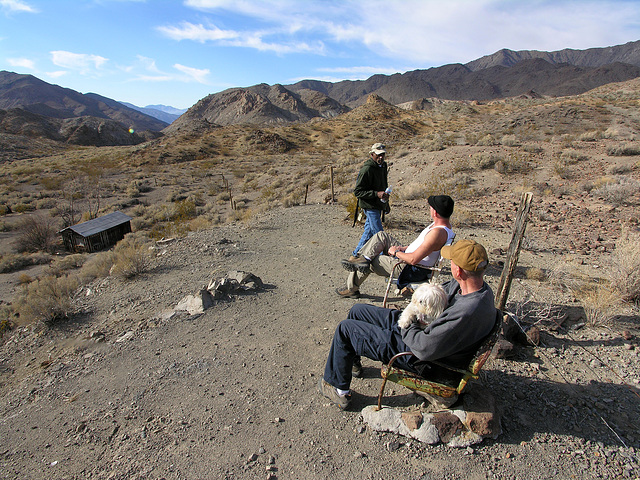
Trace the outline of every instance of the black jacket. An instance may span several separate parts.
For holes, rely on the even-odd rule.
[[[377,191],[384,191],[388,186],[387,180],[388,172],[388,165],[384,160],[380,166],[370,158],[364,164],[359,172],[354,190],[354,194],[358,199],[358,204],[361,209],[374,209],[388,212],[389,204],[381,201],[376,194]]]

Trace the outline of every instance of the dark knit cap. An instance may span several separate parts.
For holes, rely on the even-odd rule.
[[[428,201],[429,205],[434,208],[437,213],[441,216],[445,218],[449,218],[452,214],[454,209],[454,201],[450,196],[446,195],[438,195],[434,196],[429,196]]]

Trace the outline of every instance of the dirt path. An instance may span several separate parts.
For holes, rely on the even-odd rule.
[[[356,300],[339,299],[333,291],[346,278],[338,260],[348,255],[362,232],[345,221],[343,207],[310,205],[269,212],[249,225],[232,225],[196,233],[166,246],[152,272],[130,283],[107,278],[83,291],[77,302],[82,313],[74,321],[42,334],[25,329],[13,333],[0,352],[0,478],[65,479],[104,478],[143,479],[285,479],[338,478],[387,479],[638,478],[639,414],[638,380],[637,320],[629,319],[636,340],[625,343],[616,330],[543,333],[544,347],[521,349],[514,360],[493,360],[484,383],[493,389],[505,414],[502,437],[465,450],[429,446],[394,435],[371,432],[362,422],[358,410],[374,402],[380,383],[378,365],[365,361],[365,379],[354,380],[355,402],[353,411],[343,412],[328,404],[314,390],[322,371],[334,329]],[[266,290],[220,303],[198,317],[162,315],[184,296],[195,292],[212,278],[236,269],[254,273],[264,281]],[[380,304],[385,287],[381,278],[370,278],[363,288],[363,301]],[[498,237],[476,230],[457,234],[459,239],[472,233],[490,249],[508,245],[508,233]],[[395,401],[401,404],[416,400],[407,391],[397,387]],[[611,365],[624,375],[630,389],[606,372]],[[607,360],[600,365],[581,346]],[[518,296],[524,287],[516,283],[513,295]],[[499,279],[494,274],[487,279],[494,287]],[[410,238],[413,232],[397,232],[401,238]],[[568,333],[582,345],[568,342]]]

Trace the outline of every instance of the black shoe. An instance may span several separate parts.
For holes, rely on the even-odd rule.
[[[359,290],[352,291],[345,287],[344,289],[337,288],[336,290],[335,290],[337,294],[344,298],[360,298],[360,294]]]
[[[360,357],[356,357],[354,360],[352,368],[352,376],[357,378],[361,378],[363,374],[363,369]]]
[[[357,271],[363,273],[368,272],[370,267],[370,261],[363,257],[359,257],[353,260],[349,259],[350,260],[342,260],[341,263],[343,267],[348,271],[353,272]]]

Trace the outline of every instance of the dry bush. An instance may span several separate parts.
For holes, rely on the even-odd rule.
[[[72,276],[57,277],[53,275],[47,275],[25,286],[23,291],[19,297],[17,303],[17,310],[20,314],[21,320],[32,321],[42,321],[49,324],[69,316],[72,312],[72,297],[75,291],[78,287],[78,280]]]
[[[412,183],[407,185],[403,185],[397,188],[394,194],[399,200],[404,201],[414,200],[423,198],[427,198],[426,194],[426,190],[424,184],[420,183]]]
[[[109,272],[113,264],[113,251],[102,251],[104,252],[99,252],[94,256],[90,257],[83,265],[79,273],[82,283],[87,283],[95,279],[109,276]]]
[[[640,155],[640,144],[625,144],[627,145],[610,147],[607,151],[607,154],[611,156],[631,156]]]
[[[583,308],[588,326],[595,327],[602,326],[610,324],[615,315],[615,303],[618,299],[617,295],[611,290],[609,286],[600,284],[586,286],[575,295]]]
[[[472,161],[478,168],[482,170],[486,169],[493,168],[496,163],[497,162],[502,160],[502,157],[500,156],[484,152],[480,152],[482,153],[477,153],[472,155]]]
[[[630,177],[625,176],[615,177],[614,182],[609,182],[592,190],[591,194],[613,205],[620,205],[632,203],[634,198],[640,191],[640,181]]]
[[[544,150],[543,148],[537,145],[533,144],[524,144],[522,148],[525,152],[533,154],[539,154],[543,152]]]
[[[503,146],[514,147],[519,145],[519,143],[515,135],[506,135],[502,137],[501,143]]]
[[[534,168],[529,157],[525,155],[521,155],[517,154],[511,154],[496,163],[494,169],[501,174],[527,174]]]
[[[20,252],[33,252],[42,251],[52,253],[56,249],[59,244],[59,238],[53,220],[39,215],[32,215],[25,218],[20,222],[19,227],[20,232],[15,243],[16,249]]]
[[[4,334],[12,330],[15,326],[13,321],[14,313],[11,307],[6,305],[0,305],[0,338],[4,337]]]
[[[474,162],[470,161],[470,159],[466,158],[457,158],[453,161],[452,168],[454,173],[463,172],[473,171],[474,168],[473,165]]]
[[[559,262],[550,272],[548,278],[551,284],[563,291],[567,291],[573,295],[583,308],[585,315],[587,325],[594,327],[598,326],[607,325],[613,318],[615,314],[615,306],[616,302],[619,298],[612,289],[611,286],[601,281],[596,281],[583,275],[577,274],[575,268],[573,268],[565,262]]]
[[[439,151],[445,149],[445,145],[444,141],[440,135],[436,135],[426,139],[421,143],[421,147],[426,151]]]
[[[0,256],[0,273],[8,273],[20,270],[33,265],[45,264],[51,262],[51,255],[40,252],[27,255],[25,254],[11,254],[3,256]]]
[[[530,267],[526,269],[525,275],[527,279],[532,280],[543,281],[547,279],[547,276],[543,269],[536,267]]]
[[[611,267],[608,271],[609,279],[614,290],[619,293],[622,299],[636,304],[640,303],[640,234],[625,228],[620,237],[612,254]]]
[[[595,131],[590,131],[582,133],[578,138],[579,141],[593,142],[604,137],[602,132],[598,130],[593,130]]]
[[[82,267],[85,262],[87,258],[87,254],[71,254],[62,257],[56,258],[51,262],[50,269],[52,270],[52,274],[59,276],[64,272],[70,270]]]
[[[497,144],[497,142],[494,136],[490,134],[487,134],[477,140],[476,145],[481,146],[493,146]]]
[[[588,156],[576,150],[573,149],[563,150],[560,156],[561,161],[567,165],[572,165],[582,161],[588,160],[589,158]]]
[[[133,278],[147,271],[151,265],[152,255],[150,251],[150,242],[141,235],[133,234],[128,234],[121,241],[117,243],[113,251],[113,265],[110,271],[110,275],[126,279]]]

